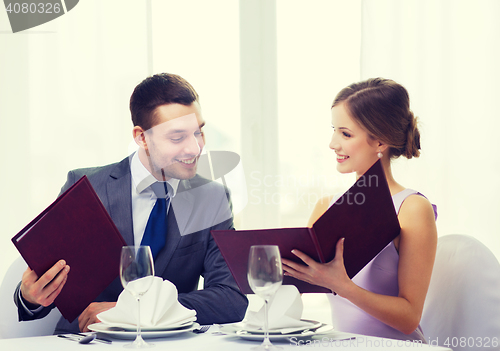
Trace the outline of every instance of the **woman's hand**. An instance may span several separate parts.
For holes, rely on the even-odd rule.
[[[298,250],[293,250],[292,253],[301,259],[306,264],[304,265],[286,259],[282,259],[285,275],[293,277],[311,284],[321,286],[329,289],[343,297],[352,283],[346,272],[343,259],[344,237],[337,242],[335,258],[331,261],[327,263],[319,263],[315,261],[307,255]]]

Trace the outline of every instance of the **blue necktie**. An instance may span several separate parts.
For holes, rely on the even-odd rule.
[[[165,245],[168,225],[167,216],[167,210],[170,200],[170,198],[166,189],[166,183],[161,183],[157,182],[150,186],[158,197],[149,217],[141,243],[141,245],[150,246],[153,255],[153,259],[156,259],[157,255]]]

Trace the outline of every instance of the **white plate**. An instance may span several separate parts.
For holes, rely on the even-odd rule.
[[[334,329],[333,326],[323,324],[321,327],[315,330],[305,330],[301,332],[296,333],[284,334],[269,334],[270,341],[271,340],[288,339],[293,337],[298,338],[313,337],[311,336],[317,335],[326,334],[330,332]],[[231,325],[222,325],[219,327],[219,331],[224,334],[236,336],[246,340],[263,341],[263,334],[256,334],[248,333],[247,331],[236,328]]]
[[[136,331],[128,330],[115,330],[111,327],[102,323],[95,323],[88,326],[89,329],[95,332],[105,333],[105,334],[121,339],[135,339],[136,335]],[[190,326],[181,328],[173,329],[169,329],[149,331],[142,331],[142,338],[159,338],[166,337],[182,333],[189,332],[196,329],[200,328],[200,325],[198,323],[194,323]]]
[[[281,334],[285,335],[289,333],[282,334],[281,330],[292,329],[295,334],[303,331],[307,329],[316,329],[321,327],[322,323],[317,321],[301,319],[302,322],[306,322],[309,324],[304,326],[299,326],[295,328],[291,327],[285,328],[270,329],[268,334]],[[245,327],[245,322],[237,322],[230,325],[234,327],[239,330],[244,330],[251,334],[256,334],[263,335],[264,331],[261,329],[253,329]]]
[[[142,331],[163,331],[182,328],[187,327],[192,325],[196,319],[196,315],[186,320],[180,321],[181,322],[171,324],[167,326],[159,327],[142,327]],[[129,331],[136,332],[137,327],[129,324],[123,324],[115,323],[111,324],[105,323],[101,323],[105,326],[110,328],[115,327],[115,329],[124,329],[125,331]]]

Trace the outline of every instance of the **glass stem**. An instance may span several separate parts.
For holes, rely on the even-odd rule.
[[[270,343],[269,336],[268,317],[268,299],[265,299],[264,310],[265,317],[264,320],[264,330],[265,334],[264,343]]]
[[[140,295],[137,299],[138,303],[138,313],[137,330],[137,336],[138,340],[140,338],[142,339],[141,331],[140,314]]]

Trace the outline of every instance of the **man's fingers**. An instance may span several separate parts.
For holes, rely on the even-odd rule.
[[[46,272],[42,275],[38,281],[42,286],[46,286],[48,284],[66,267],[66,263],[64,260],[60,260],[52,267]]]
[[[69,271],[70,271],[70,266],[65,266],[63,270],[61,270],[59,274],[47,285],[42,289],[42,294],[46,296],[44,300],[42,300],[40,304],[46,307],[53,303],[61,291],[65,284],[67,280]]]
[[[79,329],[81,332],[85,332],[86,326],[89,324],[87,323],[90,317],[90,314],[88,310],[90,306],[86,308],[79,317],[78,320],[79,325]]]
[[[46,307],[52,304],[57,297],[60,293],[62,289],[67,281],[68,275],[66,274],[63,278],[61,282],[58,286],[57,289],[50,293],[46,298],[44,306]],[[69,272],[69,265],[67,268]],[[57,282],[52,282],[55,283]]]
[[[21,291],[23,298],[31,304],[38,305],[49,306],[59,294],[67,279],[70,268],[63,259],[57,263],[36,281],[33,281],[33,273],[36,277],[34,271],[29,272],[28,269],[23,276],[23,280],[21,286]]]
[[[29,284],[30,283],[34,283],[37,281],[38,277],[36,273],[30,268],[28,267],[23,274],[22,278],[22,282],[25,283]]]
[[[94,302],[89,305],[82,313],[78,318],[79,326],[81,332],[86,332],[90,331],[88,328],[89,325],[100,322],[97,316],[99,313],[103,312],[112,308],[116,305],[116,302]]]

